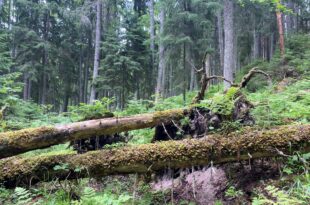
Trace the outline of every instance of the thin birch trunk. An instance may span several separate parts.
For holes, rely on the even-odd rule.
[[[96,12],[96,24],[95,41],[95,45],[94,62],[93,77],[92,82],[90,96],[90,103],[92,103],[96,98],[96,87],[95,83],[98,76],[99,63],[100,59],[100,46],[101,28],[101,2],[102,1],[98,0],[96,6],[97,11]]]
[[[157,83],[155,93],[155,102],[158,102],[159,98],[162,97],[163,92],[164,88],[162,83],[163,81],[163,72],[165,68],[165,58],[163,40],[162,41],[164,29],[165,13],[164,8],[161,8],[160,13],[159,20],[160,18],[160,33],[159,52],[159,61],[157,79]]]
[[[220,68],[222,71],[224,64],[224,44],[223,31],[222,14],[222,10],[218,10],[217,17],[218,36],[218,42],[220,58]]]

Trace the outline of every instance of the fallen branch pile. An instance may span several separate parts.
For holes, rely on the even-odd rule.
[[[95,176],[102,176],[112,174],[143,173],[150,172],[162,169],[167,167],[174,168],[180,168],[195,165],[209,165],[211,161],[215,164],[260,158],[278,156],[282,152],[290,155],[290,150],[305,152],[310,152],[310,125],[297,125],[293,126],[282,126],[276,127],[270,130],[256,130],[252,129],[231,133],[227,135],[212,135],[199,139],[191,139],[180,141],[167,141],[135,146],[129,146],[107,150],[96,151],[88,152],[84,154],[74,154],[66,155],[46,156],[27,158],[12,157],[6,159],[0,160],[0,181],[7,186],[14,186],[24,184],[35,183],[39,181],[50,181],[56,179],[68,179]],[[62,169],[54,169],[58,165],[67,165]]]

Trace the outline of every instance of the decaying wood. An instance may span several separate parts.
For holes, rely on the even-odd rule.
[[[268,80],[268,83],[271,84],[271,79],[269,75],[265,72],[261,70],[258,70],[257,67],[252,68],[248,73],[244,76],[239,84],[235,84],[232,81],[228,80],[222,76],[210,76],[208,77],[205,71],[205,60],[203,62],[203,64],[202,69],[197,71],[200,73],[202,73],[201,82],[200,80],[201,86],[200,91],[199,91],[191,103],[194,104],[198,103],[205,98],[204,97],[206,91],[208,87],[208,83],[209,81],[215,79],[219,79],[227,82],[232,86],[240,88],[238,89],[244,88],[253,77],[256,74],[260,74],[266,76]],[[207,53],[204,59],[205,59],[209,59],[207,58],[208,54]]]
[[[107,135],[127,131],[151,127],[182,118],[187,111],[186,109],[176,109],[174,110],[159,111],[157,112],[137,115],[126,117],[116,117],[85,121],[51,127],[44,127],[25,129],[16,131],[0,133],[0,159],[6,157],[12,156],[32,150],[37,149],[44,148],[74,140],[83,139],[95,136]]]
[[[224,135],[211,135],[201,139],[189,139],[181,141],[167,141],[134,146],[129,146],[113,149],[89,152],[82,154],[59,155],[53,156],[40,156],[29,158],[14,157],[0,160],[0,182],[7,186],[26,185],[32,184],[41,181],[49,181],[57,179],[69,179],[79,177],[91,177],[115,174],[144,173],[160,170],[167,167],[176,168],[190,167],[194,165],[210,165],[210,163],[216,164],[267,157],[279,156],[279,152],[287,155],[291,155],[293,151],[310,152],[310,124],[307,125],[281,126],[268,130],[259,130],[249,129]],[[60,165],[57,170],[56,165]]]
[[[261,70],[258,70],[257,67],[252,68],[242,79],[241,82],[240,82],[238,87],[240,88],[244,88],[253,77],[254,75],[259,74],[264,75],[267,79],[270,86],[272,82],[271,79],[271,77],[265,72]]]

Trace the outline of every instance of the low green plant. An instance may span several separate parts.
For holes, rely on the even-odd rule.
[[[310,94],[308,90],[310,86],[310,79],[304,79],[299,81],[298,81],[291,85],[287,86],[283,92],[275,93],[274,89],[264,89],[254,93],[248,93],[248,99],[255,104],[255,108],[251,111],[254,116],[257,124],[261,126],[266,126],[279,125],[286,124],[294,122],[306,123],[310,121]]]
[[[305,201],[303,201],[293,196],[288,194],[282,190],[279,189],[274,186],[270,185],[266,187],[265,190],[267,192],[267,196],[263,194],[261,194],[253,199],[253,205],[263,205],[268,204],[275,205],[282,205],[301,204],[306,204]]]
[[[241,190],[237,190],[234,186],[231,186],[226,190],[225,195],[227,197],[234,198],[238,198],[244,195],[244,194]]]
[[[109,98],[104,97],[103,99],[97,100],[90,104],[82,103],[81,103],[77,106],[69,106],[69,111],[71,119],[74,121],[89,119],[93,119],[105,117],[110,117],[112,116],[109,110],[109,106],[114,102],[114,98],[111,99]]]
[[[33,195],[30,191],[24,188],[20,187],[16,187],[13,194],[13,197],[15,204],[20,205],[22,205],[30,203],[32,201]]]

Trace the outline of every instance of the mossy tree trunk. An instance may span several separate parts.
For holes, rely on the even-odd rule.
[[[51,127],[43,127],[26,129],[10,132],[0,133],[0,159],[6,157],[13,156],[28,151],[47,147],[75,140],[88,138],[94,136],[108,135],[127,131],[151,127],[182,118],[187,111],[184,109],[177,109],[173,110],[160,111],[156,112],[125,117],[116,117],[85,121]]]
[[[216,164],[259,158],[270,157],[281,155],[281,153],[290,154],[294,151],[310,152],[310,125],[296,125],[294,126],[284,126],[276,127],[270,130],[259,130],[249,129],[224,135],[212,135],[199,139],[189,139],[181,141],[167,141],[141,145],[124,147],[98,151],[88,152],[84,154],[57,155],[55,156],[39,156],[31,158],[26,158],[14,157],[0,160],[0,182],[7,186],[16,186],[27,185],[42,181],[48,181],[56,179],[66,179],[101,176],[115,174],[144,173],[160,170],[166,168],[179,168],[190,167],[194,165],[208,165],[212,162]]]

